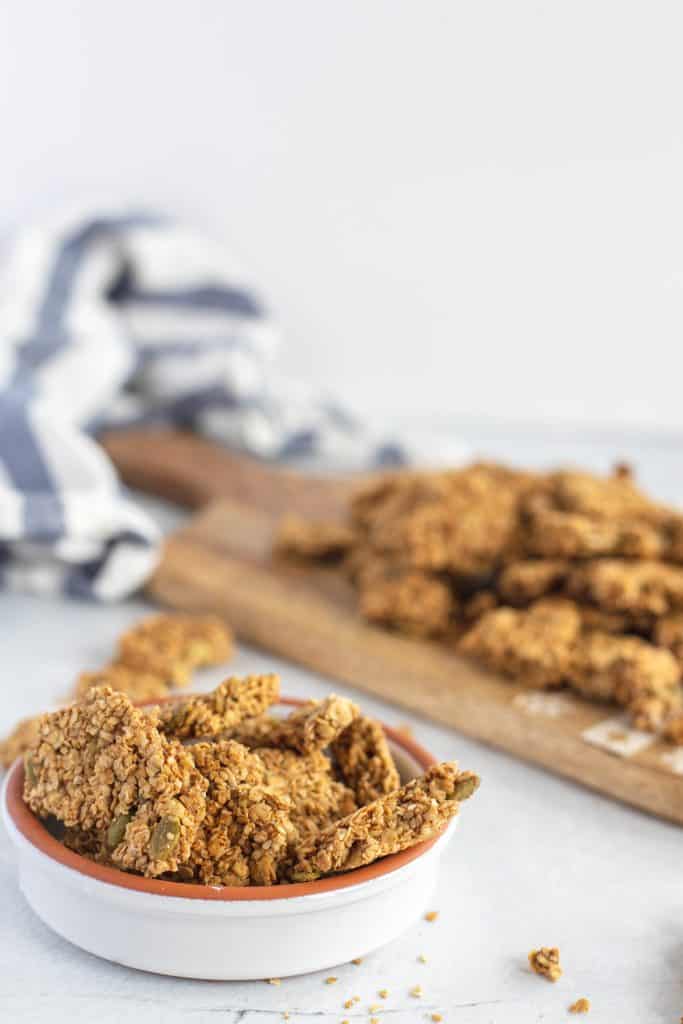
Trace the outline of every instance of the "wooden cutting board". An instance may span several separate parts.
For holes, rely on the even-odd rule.
[[[498,678],[439,645],[410,639],[367,625],[357,615],[352,587],[333,570],[299,568],[274,560],[270,550],[277,521],[286,513],[342,518],[347,497],[359,479],[311,478],[236,456],[201,439],[177,432],[149,430],[110,434],[103,441],[125,481],[131,486],[199,510],[188,525],[168,538],[160,565],[148,587],[150,597],[161,604],[186,611],[212,611],[223,615],[242,640],[366,691],[649,812],[683,825],[683,751],[629,728],[615,711],[566,693],[543,694]]]

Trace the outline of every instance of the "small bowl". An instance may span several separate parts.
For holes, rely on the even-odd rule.
[[[86,951],[122,965],[160,974],[207,980],[249,980],[289,976],[330,968],[375,950],[401,934],[426,910],[436,883],[438,862],[457,824],[456,816],[438,837],[353,871],[311,882],[264,887],[215,887],[148,879],[95,863],[62,846],[23,802],[24,767],[21,758],[11,768],[4,784],[2,811],[8,833],[17,850],[21,890],[35,912],[55,932]],[[403,782],[422,773],[436,760],[415,742],[384,725]],[[298,706],[302,701],[283,698],[281,704]]]

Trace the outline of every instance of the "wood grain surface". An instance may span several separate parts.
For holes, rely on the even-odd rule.
[[[165,606],[190,611],[214,611],[224,616],[243,640],[401,706],[661,817],[683,824],[683,766],[672,747],[632,731],[617,718],[614,709],[588,702],[573,694],[541,695],[488,673],[443,646],[409,639],[368,625],[358,617],[351,587],[336,571],[292,566],[271,557],[272,540],[278,519],[288,512],[339,517],[354,481],[306,477],[241,458],[198,439],[173,432],[148,431],[108,436],[107,448],[129,485],[200,508],[188,526],[169,537],[159,566],[147,589],[152,598]],[[589,743],[585,732],[596,727],[599,735]]]

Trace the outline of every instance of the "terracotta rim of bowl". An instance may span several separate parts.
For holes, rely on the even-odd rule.
[[[24,765],[20,757],[11,768],[6,782],[6,805],[11,820],[26,840],[51,859],[81,874],[108,884],[153,895],[192,899],[226,901],[257,901],[285,899],[330,892],[361,884],[396,871],[420,857],[434,845],[443,833],[403,851],[386,857],[367,866],[342,874],[305,883],[289,883],[271,886],[225,887],[218,888],[199,884],[183,883],[142,877],[96,863],[68,849],[50,833],[23,801]],[[436,759],[415,741],[396,730],[381,723],[385,733],[390,740],[414,759],[424,770],[436,763]],[[305,702],[300,699],[281,697],[279,705],[299,706]],[[149,703],[162,703],[185,695],[173,695],[163,700]]]

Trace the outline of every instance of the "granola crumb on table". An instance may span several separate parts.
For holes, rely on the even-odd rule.
[[[569,1012],[575,1014],[584,1014],[589,1012],[591,1007],[590,1001],[586,997],[581,997],[569,1006]]]
[[[528,955],[529,963],[533,972],[546,978],[552,982],[556,982],[562,976],[562,969],[560,965],[560,958],[559,949],[555,947],[541,947],[540,949],[531,951]]]

